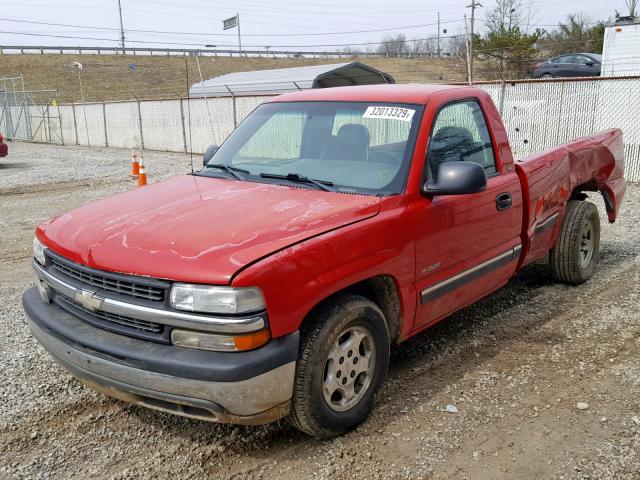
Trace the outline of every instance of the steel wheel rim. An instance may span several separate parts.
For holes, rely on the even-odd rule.
[[[592,220],[587,220],[584,225],[582,231],[580,249],[580,264],[583,269],[587,267],[591,261],[595,248],[595,231]]]
[[[354,326],[346,329],[338,336],[326,359],[323,375],[323,393],[326,403],[332,410],[341,412],[348,410],[359,403],[369,389],[375,368],[376,352],[375,342],[373,336],[369,330],[362,326]]]

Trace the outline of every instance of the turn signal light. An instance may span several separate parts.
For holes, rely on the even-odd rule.
[[[171,334],[171,338],[173,345],[186,348],[215,351],[227,351],[227,352],[252,350],[262,346],[270,340],[270,334],[269,330],[262,330],[250,334],[234,336],[184,330],[174,329]]]
[[[243,351],[252,350],[261,346],[265,344],[269,341],[270,337],[269,330],[264,330],[248,335],[236,336],[234,340],[235,342],[236,350]]]

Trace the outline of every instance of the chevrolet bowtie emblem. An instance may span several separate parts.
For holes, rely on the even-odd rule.
[[[94,296],[95,292],[88,290],[83,289],[81,290],[76,290],[75,295],[75,301],[81,304],[85,308],[92,311],[100,308],[102,304],[102,298]]]

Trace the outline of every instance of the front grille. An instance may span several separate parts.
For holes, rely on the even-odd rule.
[[[108,312],[98,311],[93,311],[86,308],[79,303],[63,295],[58,295],[58,299],[71,306],[91,316],[102,320],[106,322],[142,332],[157,334],[159,334],[163,332],[164,325],[152,322],[137,319],[126,316],[114,314]]]
[[[49,256],[53,268],[62,274],[88,285],[104,290],[151,301],[164,301],[165,295],[165,289],[156,286],[146,285],[136,282],[135,278],[119,279],[115,275],[111,276],[100,271],[87,268],[81,268],[70,263],[60,261],[54,257]]]

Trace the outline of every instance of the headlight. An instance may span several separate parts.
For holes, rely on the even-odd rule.
[[[257,312],[265,309],[265,304],[261,289],[253,287],[238,288],[175,283],[171,289],[170,300],[171,306],[176,309],[197,312],[224,314],[237,314]]]
[[[33,245],[33,253],[36,260],[40,265],[44,266],[46,261],[44,251],[45,253],[46,247],[34,236]]]

